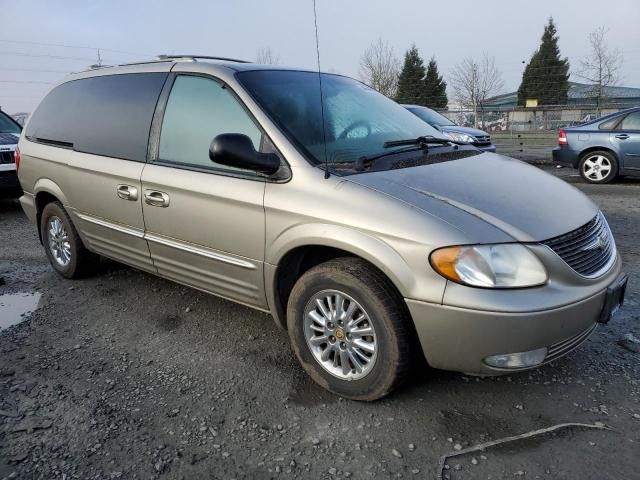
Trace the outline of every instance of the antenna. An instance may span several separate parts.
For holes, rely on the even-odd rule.
[[[322,81],[319,46],[317,21],[316,0],[313,0],[314,19],[317,56],[318,74],[320,93],[321,116],[322,128],[322,133],[324,148],[325,172],[324,179],[328,179],[330,175],[328,167],[328,161],[326,139],[326,134],[324,114],[324,103],[323,96]]]

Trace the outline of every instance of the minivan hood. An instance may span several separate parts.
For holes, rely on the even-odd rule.
[[[439,128],[444,132],[456,132],[474,136],[487,136],[487,133],[479,129],[469,127],[455,126],[443,126]]]
[[[545,240],[568,232],[585,224],[597,214],[597,208],[586,195],[560,179],[518,160],[491,153],[485,153],[474,156],[421,166],[351,175],[348,180],[376,190],[410,204],[453,225],[474,238],[474,224],[480,219],[508,235],[512,239],[525,242]],[[438,203],[466,212],[467,215],[450,215]],[[495,241],[505,241],[504,235],[496,235]],[[486,241],[482,239],[470,238],[470,241]]]

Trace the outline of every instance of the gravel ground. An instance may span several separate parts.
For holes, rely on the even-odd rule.
[[[580,349],[548,366],[526,373],[494,378],[477,378],[419,367],[410,383],[388,398],[372,404],[345,401],[326,392],[311,382],[297,365],[284,332],[276,328],[269,316],[105,260],[99,275],[79,281],[62,280],[49,267],[35,231],[14,202],[0,202],[0,276],[6,280],[0,291],[22,305],[38,302],[38,308],[23,321],[0,331],[0,478],[70,479],[325,478],[436,478],[439,456],[482,442],[566,422],[603,422],[614,430],[569,429],[450,459],[444,474],[450,478],[638,479],[640,447],[640,354],[616,344],[625,333],[640,337],[640,201],[640,181],[623,181],[607,186],[586,186],[569,170],[544,167],[585,191],[601,206],[610,222],[630,278],[626,304],[609,326],[601,327]],[[5,317],[10,307],[0,307],[0,315]]]

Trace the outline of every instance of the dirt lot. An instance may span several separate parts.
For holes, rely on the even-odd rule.
[[[368,404],[346,401],[327,393],[309,381],[292,356],[285,332],[278,330],[268,316],[108,261],[99,275],[80,281],[64,281],[50,269],[35,232],[15,203],[0,202],[0,275],[6,281],[0,292],[20,305],[0,308],[0,327],[9,312],[38,302],[39,307],[21,323],[0,330],[0,478],[82,479],[315,478],[436,478],[439,455],[474,444],[565,422],[603,422],[614,430],[570,429],[451,459],[444,473],[451,478],[637,479],[640,454],[640,355],[616,344],[624,333],[640,334],[640,182],[622,181],[610,186],[588,186],[573,177],[567,177],[601,206],[610,222],[630,280],[626,304],[609,326],[602,327],[577,351],[551,365],[528,373],[496,378],[480,378],[419,368],[410,384],[383,401]],[[569,214],[570,205],[557,205]]]

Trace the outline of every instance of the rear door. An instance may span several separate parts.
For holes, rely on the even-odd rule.
[[[159,70],[146,73],[128,73],[98,76],[75,80],[61,85],[47,96],[29,124],[27,135],[31,140],[59,147],[66,166],[65,174],[56,176],[55,181],[66,195],[68,203],[65,207],[69,210],[85,243],[93,251],[139,268],[155,271],[144,235],[141,176],[146,161],[149,133],[155,107],[168,73]],[[167,69],[171,66],[154,67]]]
[[[610,140],[616,146],[620,154],[620,158],[625,169],[632,169],[637,170],[640,174],[640,111],[635,111],[628,114],[618,125],[615,131],[611,133]]]
[[[159,134],[152,160],[145,167],[142,178],[143,204],[147,240],[157,272],[170,279],[256,307],[266,308],[263,277],[265,218],[263,203],[265,178],[258,174],[213,163],[209,158],[209,145],[215,136],[222,133],[242,133],[252,138],[255,148],[259,149],[264,137],[262,131],[228,87],[214,78],[183,73],[176,75],[172,86],[163,93],[163,100],[169,90],[168,99],[160,102],[156,119],[153,127]]]

